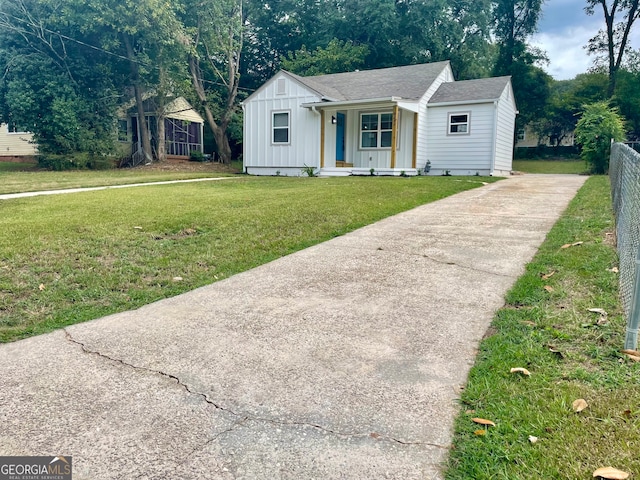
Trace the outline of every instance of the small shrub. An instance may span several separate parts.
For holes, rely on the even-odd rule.
[[[372,168],[370,170],[370,175],[373,176],[375,175],[375,170],[376,169]]]
[[[304,166],[301,171],[309,177],[314,177],[316,176],[315,167],[311,166],[307,166],[305,163]]]
[[[603,174],[608,171],[611,141],[622,141],[624,137],[624,120],[617,108],[611,108],[607,102],[598,102],[584,106],[583,114],[578,121],[575,132],[577,142],[583,146],[581,156],[589,167],[590,173]]]
[[[190,156],[189,160],[191,161],[198,162],[204,162],[206,161],[206,157],[203,152],[202,152],[198,150],[193,150],[190,152]]]

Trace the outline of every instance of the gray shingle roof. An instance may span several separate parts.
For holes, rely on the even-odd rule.
[[[489,78],[445,83],[441,84],[437,91],[431,98],[428,103],[431,104],[437,103],[478,101],[485,100],[490,101],[497,100],[501,95],[510,80],[509,76]]]
[[[299,82],[331,100],[338,101],[364,100],[368,99],[398,97],[409,100],[416,100],[421,98],[436,78],[449,63],[449,61],[432,63],[334,74],[307,77],[303,77],[287,72]]]

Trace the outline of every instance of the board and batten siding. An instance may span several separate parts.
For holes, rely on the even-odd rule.
[[[449,170],[452,174],[465,175],[489,175],[492,170],[492,158],[495,135],[495,106],[493,102],[484,104],[468,104],[440,106],[430,106],[428,110],[427,155],[428,159],[431,163],[431,173],[438,174]],[[469,114],[469,134],[463,134],[453,135],[449,134],[449,114],[464,113]]]
[[[497,122],[496,145],[494,169],[493,175],[509,175],[512,169],[513,152],[514,146],[516,109],[512,90],[509,85],[503,92],[498,102],[497,115]]]
[[[282,74],[276,76],[264,85],[243,104],[244,112],[243,139],[243,160],[246,173],[272,174],[300,176],[305,165],[320,168],[320,113],[301,107],[301,104],[321,101],[319,96],[286,75]],[[290,117],[289,144],[276,145],[272,141],[272,120],[274,112],[289,112]]]
[[[29,156],[37,155],[37,147],[33,142],[33,135],[30,133],[9,133],[7,124],[0,124],[0,156],[10,157]]]
[[[453,82],[454,78],[451,68],[448,64],[431,85],[420,100],[418,106],[417,156],[417,160],[416,165],[418,169],[423,169],[428,159],[427,151],[428,139],[428,117],[430,112],[427,107],[427,103],[438,89],[442,83]]]

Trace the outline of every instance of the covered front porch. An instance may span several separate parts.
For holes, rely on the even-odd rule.
[[[375,101],[357,102],[317,102],[303,105],[320,115],[320,175],[342,176],[351,175],[417,175],[418,116],[416,103],[404,102],[396,98],[388,98]]]

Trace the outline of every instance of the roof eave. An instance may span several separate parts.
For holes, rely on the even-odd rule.
[[[452,106],[461,105],[484,104],[489,104],[498,102],[499,98],[495,98],[491,99],[467,100],[461,100],[442,102],[430,102],[427,104],[427,108],[431,107]]]
[[[390,97],[386,97],[366,99],[336,101],[328,99],[324,101],[304,103],[300,105],[305,108],[329,108],[353,105],[359,106],[365,104],[377,104],[384,103],[397,104],[401,102],[407,102],[408,100],[399,97],[394,96]]]

